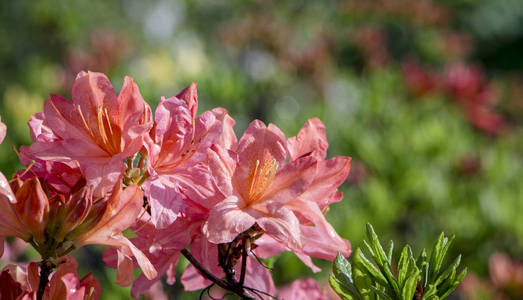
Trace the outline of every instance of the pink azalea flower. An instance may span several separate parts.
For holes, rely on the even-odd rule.
[[[346,256],[350,255],[350,243],[340,237],[324,217],[329,204],[341,200],[342,195],[337,189],[348,175],[350,167],[350,157],[337,157],[325,160],[328,145],[325,133],[325,127],[319,119],[311,119],[305,124],[296,137],[292,137],[285,141],[279,137],[278,143],[287,147],[289,162],[281,160],[280,163],[284,166],[282,170],[290,170],[297,171],[293,177],[288,172],[286,177],[278,177],[279,173],[268,176],[264,173],[268,170],[260,167],[260,163],[255,162],[258,166],[257,174],[249,175],[263,175],[247,184],[253,191],[265,189],[265,194],[260,197],[273,205],[275,196],[269,192],[276,183],[276,187],[287,186],[295,189],[293,193],[282,194],[286,197],[281,199],[278,206],[273,206],[281,216],[283,211],[292,218],[292,235],[288,234],[288,240],[282,238],[285,229],[272,233],[265,230],[268,234],[256,242],[260,246],[255,252],[261,257],[271,257],[287,249],[292,251],[308,266],[316,272],[320,270],[312,262],[310,256],[329,260],[333,260],[339,251]],[[239,159],[234,159],[234,152],[215,146],[215,156],[211,156],[210,165],[224,194],[231,195],[213,209],[217,214],[211,213],[207,226],[210,240],[218,243],[227,241],[252,226],[252,218],[244,215],[249,214],[259,206],[260,202],[252,204],[246,209],[236,204],[241,202],[235,199],[249,198],[234,190],[242,186],[241,180],[237,168]],[[267,143],[268,138],[259,134],[257,138]],[[293,240],[300,240],[301,247],[289,242]],[[240,141],[239,148],[245,141],[245,135]],[[249,154],[255,156],[251,147]],[[242,220],[249,220],[245,224],[241,224]],[[277,185],[278,180],[285,183]],[[285,224],[283,220],[278,220],[281,224]],[[299,166],[307,166],[301,170]],[[275,226],[268,229],[274,231]],[[266,159],[257,161],[271,161]],[[276,214],[272,217],[277,220]],[[252,130],[251,125],[247,131]],[[296,184],[292,179],[298,180]],[[255,143],[253,138],[250,142]]]
[[[66,256],[65,260],[51,276],[44,293],[43,299],[48,300],[58,299],[79,300],[93,300],[100,299],[101,291],[101,285],[90,273],[79,280],[77,271],[78,265],[76,261],[70,256]],[[0,275],[0,299],[11,299],[30,300],[35,299],[40,280],[38,264],[32,262],[25,267],[14,265],[9,265],[5,267]]]
[[[207,111],[196,118],[197,104],[197,95],[196,84],[193,83],[178,95],[167,99],[163,98],[156,109],[154,127],[145,145],[147,149],[148,171],[151,176],[144,185],[151,209],[152,223],[159,228],[166,227],[187,210],[191,202],[198,203],[204,202],[213,197],[215,193],[210,171],[202,162],[206,160],[208,148],[220,139],[224,124],[234,123],[224,109],[218,108],[211,111]]]
[[[209,241],[216,243],[226,243],[231,241],[239,234],[256,224],[265,232],[281,243],[292,249],[299,249],[303,247],[298,218],[285,204],[293,200],[306,191],[315,176],[317,166],[316,159],[311,156],[300,157],[293,161],[286,162],[287,153],[285,136],[277,127],[271,124],[267,127],[260,121],[256,120],[251,123],[235,149],[231,150],[225,149],[219,145],[214,145],[209,152],[209,165],[219,189],[223,194],[225,199],[213,207],[204,228]]]
[[[32,130],[33,137],[36,141],[30,148],[31,153],[36,157],[45,160],[52,160],[66,162],[74,160],[78,162],[88,184],[95,187],[95,194],[99,196],[110,190],[123,173],[124,169],[124,159],[133,155],[140,150],[143,144],[143,138],[151,127],[151,110],[140,94],[137,86],[130,77],[126,77],[121,93],[117,96],[106,76],[100,73],[90,72],[80,72],[77,76],[72,91],[72,102],[54,94],[45,102],[43,115],[36,115],[29,124]],[[35,138],[35,133],[46,138]]]

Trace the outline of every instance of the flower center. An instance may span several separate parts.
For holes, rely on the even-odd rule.
[[[119,127],[115,123],[111,121],[107,108],[100,106],[97,108],[97,112],[95,118],[91,119],[89,115],[85,116],[82,111],[80,105],[78,105],[77,110],[84,126],[86,130],[95,142],[99,146],[111,155],[117,154],[121,152],[120,144],[121,140],[121,132]]]
[[[249,176],[247,181],[249,190],[247,195],[247,202],[250,204],[255,202],[261,198],[268,189],[275,175],[278,168],[278,162],[271,156],[262,161],[258,160],[251,162],[249,170]]]

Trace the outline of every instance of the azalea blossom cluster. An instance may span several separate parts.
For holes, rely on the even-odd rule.
[[[290,250],[315,272],[319,270],[310,257],[333,260],[338,252],[349,257],[351,250],[349,242],[339,236],[324,216],[330,204],[342,200],[338,188],[349,174],[350,157],[325,158],[328,146],[323,123],[318,119],[309,119],[296,136],[287,138],[277,126],[256,120],[251,122],[241,138],[236,137],[233,127],[235,122],[222,107],[198,114],[198,98],[195,82],[174,97],[161,99],[154,113],[142,96],[135,82],[127,76],[118,96],[104,73],[80,72],[72,87],[72,102],[55,94],[45,101],[43,112],[34,114],[28,123],[33,143],[29,146],[22,146],[17,153],[24,167],[9,180],[0,172],[0,246],[7,235],[17,237],[32,245],[41,256],[42,261],[24,266],[8,265],[0,275],[0,285],[14,287],[0,293],[17,292],[13,299],[99,299],[101,287],[90,274],[79,280],[74,260],[68,254],[75,249],[91,243],[110,247],[102,254],[106,265],[117,269],[116,283],[123,286],[132,285],[131,295],[138,298],[165,275],[170,285],[176,280],[175,267],[181,254],[191,262],[180,277],[186,290],[204,289],[214,285],[245,298],[267,298],[277,294],[270,272],[260,260]],[[143,270],[139,278],[132,278],[135,267]],[[6,127],[0,122],[0,138],[5,137]],[[132,229],[132,239],[122,232]]]

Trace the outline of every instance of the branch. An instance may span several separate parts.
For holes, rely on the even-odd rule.
[[[188,259],[191,263],[204,277],[225,290],[231,291],[232,292],[239,296],[243,299],[247,299],[251,300],[256,299],[251,294],[244,290],[243,286],[240,285],[236,286],[217,278],[209,271],[202,266],[190,253],[187,249],[182,249],[181,252],[184,257]]]

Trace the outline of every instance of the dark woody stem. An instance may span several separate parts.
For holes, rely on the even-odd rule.
[[[40,278],[39,285],[37,293],[37,300],[42,300],[44,295],[45,290],[49,281],[49,276],[52,272],[54,268],[55,267],[53,263],[46,259],[43,259],[40,263]]]
[[[217,278],[210,272],[201,265],[190,253],[187,249],[182,249],[181,252],[184,257],[188,259],[195,268],[200,272],[202,276],[211,281],[218,286],[239,296],[243,299],[247,299],[252,300],[256,298],[244,289],[242,285],[229,283]]]
[[[246,272],[246,267],[248,255],[248,249],[247,251],[248,243],[248,239],[246,240],[244,240],[244,242],[242,246],[242,256],[241,269],[239,285],[242,286],[243,286],[245,280]]]

